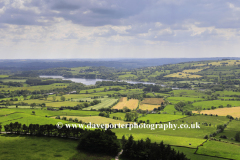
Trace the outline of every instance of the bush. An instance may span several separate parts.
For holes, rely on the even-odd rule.
[[[208,139],[208,135],[206,135],[205,134],[204,139]]]
[[[93,153],[99,153],[114,156],[116,156],[120,150],[120,143],[118,140],[116,135],[110,130],[96,130],[94,131],[90,131],[84,132],[81,136],[77,149],[82,150]]]
[[[228,139],[227,138],[227,136],[225,135],[221,135],[220,138]]]
[[[234,138],[236,139],[234,140],[240,142],[240,132],[237,132]]]
[[[58,117],[55,117],[55,119],[60,119],[60,116],[56,116]]]

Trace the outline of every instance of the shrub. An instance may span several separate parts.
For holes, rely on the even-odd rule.
[[[56,116],[55,119],[60,119],[60,116]]]
[[[225,135],[221,135],[220,138],[228,139],[227,138],[227,136]]]
[[[205,134],[204,139],[208,139],[208,135],[206,135]]]
[[[240,142],[240,132],[237,132],[234,138],[236,139],[234,140]]]

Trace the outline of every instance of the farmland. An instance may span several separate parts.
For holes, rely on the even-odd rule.
[[[144,110],[150,110],[148,111],[154,110],[154,108],[162,107],[160,105],[156,105],[146,104],[140,104],[139,107],[139,109]]]
[[[107,108],[113,104],[118,101],[118,99],[104,98],[100,99],[101,101],[102,102],[96,105],[85,108],[82,110],[86,110],[97,109],[95,110],[103,108]]]
[[[1,77],[0,104],[0,123],[2,126],[2,132],[5,131],[4,125],[16,122],[27,125],[34,124],[56,124],[61,121],[64,124],[77,124],[82,123],[86,127],[88,123],[95,124],[119,124],[136,123],[142,125],[165,125],[174,124],[178,126],[183,125],[199,124],[199,128],[159,128],[151,129],[151,127],[145,128],[132,128],[110,129],[115,133],[120,140],[124,134],[127,140],[132,134],[136,141],[142,139],[150,138],[152,142],[163,142],[170,145],[177,150],[182,151],[191,159],[218,160],[225,158],[239,159],[239,155],[237,152],[240,143],[234,139],[235,135],[239,132],[240,104],[239,98],[240,94],[238,73],[240,75],[240,70],[237,65],[238,61],[203,61],[201,62],[193,62],[141,68],[133,70],[122,70],[106,69],[88,66],[84,67],[65,68],[63,72],[59,69],[48,69],[62,73],[77,76],[108,76],[113,80],[117,79],[152,82],[158,85],[140,84],[131,84],[113,81],[99,82],[94,85],[86,85],[79,83],[58,81],[59,83],[53,83],[54,79],[43,80],[37,77],[16,77]],[[29,157],[29,159],[37,159],[42,156],[46,159],[65,159],[65,154],[73,160],[76,156],[91,157],[86,153],[76,152],[76,142],[69,140],[61,140],[57,143],[54,138],[47,137],[23,136],[15,136],[2,134],[0,137],[0,143],[9,143],[4,150],[2,146],[0,153],[0,159],[14,159],[12,155],[22,157]],[[18,146],[24,139],[30,142],[25,145],[34,146],[35,155],[29,155],[23,148],[22,154],[12,153],[17,150],[9,151],[10,144]],[[51,143],[49,147],[41,149],[45,144],[45,138],[52,139],[49,141],[59,145],[71,146],[68,150],[58,153],[63,148],[55,149]],[[219,125],[226,126],[223,131],[218,133],[218,129]],[[182,110],[178,108],[177,104],[185,104]],[[40,82],[52,82],[51,84],[39,85]],[[228,115],[233,116],[233,121],[226,117]],[[45,71],[35,71],[44,73]],[[29,80],[34,82],[29,84]],[[71,91],[76,91],[73,95]],[[197,113],[199,107],[200,114]],[[31,145],[37,144],[39,139],[39,145]],[[24,146],[27,150],[29,146]],[[233,148],[232,150],[223,148]],[[51,151],[46,153],[46,149]],[[70,153],[71,149],[75,151]]]
[[[203,110],[202,109],[201,114],[206,114],[210,115],[211,114],[216,115],[216,114],[220,116],[225,116],[230,115],[236,118],[236,117],[240,118],[240,107],[232,107],[228,108],[218,108],[214,110]],[[196,111],[194,111],[192,112],[196,113]]]
[[[122,108],[126,107],[130,109],[136,109],[138,106],[139,101],[136,99],[131,99],[127,100],[127,97],[122,97],[118,103],[112,108],[115,109],[124,109]]]
[[[164,103],[164,100],[161,98],[146,98],[140,103],[143,104],[147,104],[156,105],[160,105]]]

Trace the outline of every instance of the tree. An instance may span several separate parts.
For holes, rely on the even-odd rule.
[[[202,106],[198,106],[194,109],[199,113],[197,114],[200,114],[202,110]]]
[[[52,98],[55,103],[56,100],[56,96],[53,96]]]
[[[93,131],[87,131],[82,134],[78,144],[77,149],[86,151],[94,153],[99,153],[113,156],[117,155],[120,150],[120,142],[119,142],[115,133],[108,129],[109,130],[98,130],[100,129]]]
[[[61,96],[61,100],[64,101],[65,101],[65,97],[63,96]]]
[[[49,96],[45,94],[44,97],[46,101],[48,97]]]
[[[31,102],[30,107],[34,108],[36,105],[36,103],[32,103]]]

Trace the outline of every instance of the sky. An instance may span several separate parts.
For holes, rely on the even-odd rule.
[[[210,57],[240,57],[240,1],[236,0],[133,0],[0,0],[0,59],[50,59],[99,58],[187,58]]]

